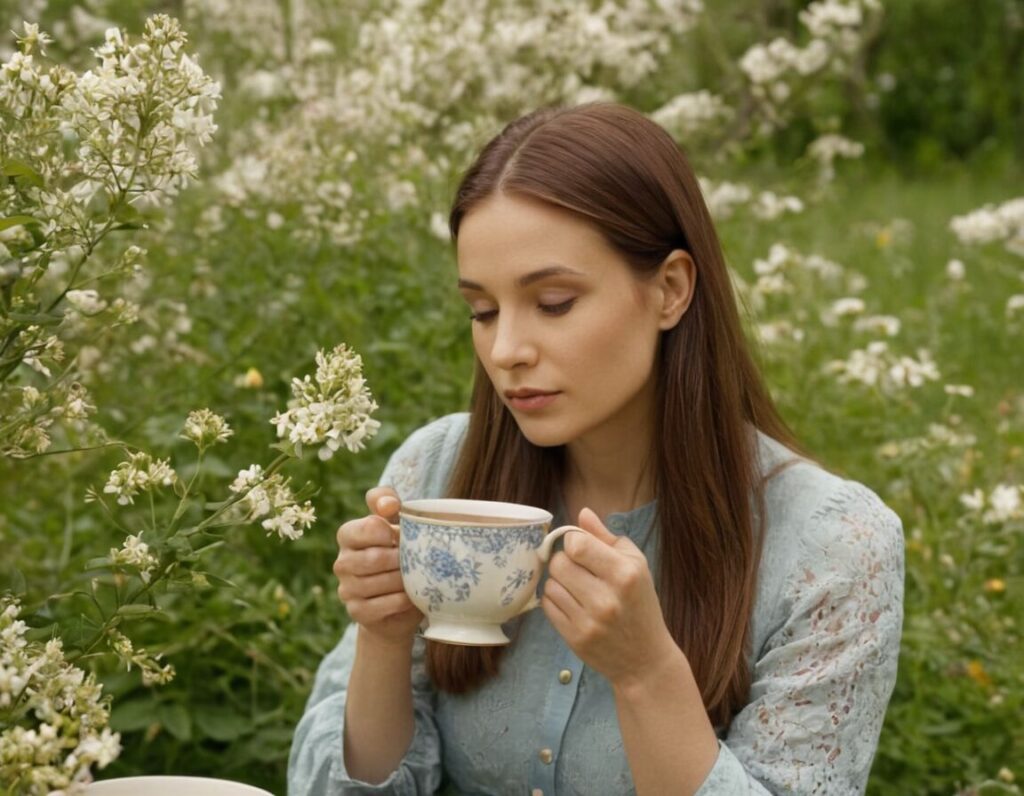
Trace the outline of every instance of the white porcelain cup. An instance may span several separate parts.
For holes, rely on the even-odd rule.
[[[535,507],[510,503],[445,498],[403,502],[399,524],[391,526],[399,533],[400,566],[404,587],[412,602],[424,613],[428,624],[422,634],[425,638],[460,645],[502,645],[510,642],[500,626],[517,615],[540,606],[536,590],[543,566],[549,561],[554,542],[569,530],[583,530],[569,524],[547,533],[553,514]]]
[[[245,784],[219,779],[185,776],[140,776],[105,780],[92,783],[85,788],[85,793],[89,796],[274,796],[267,791]]]

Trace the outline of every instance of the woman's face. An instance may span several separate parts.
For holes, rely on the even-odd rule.
[[[627,433],[647,428],[654,402],[656,353],[661,330],[675,325],[685,308],[666,314],[666,303],[689,303],[689,284],[683,301],[663,274],[649,280],[637,280],[623,258],[606,243],[598,231],[568,211],[539,202],[495,194],[464,217],[460,227],[457,248],[460,289],[471,311],[474,348],[494,387],[529,441],[542,446],[567,444],[596,432],[616,430]]]

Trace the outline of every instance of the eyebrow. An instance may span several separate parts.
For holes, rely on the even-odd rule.
[[[526,287],[533,283],[546,278],[559,275],[586,276],[583,272],[558,264],[542,268],[519,277],[516,281],[517,287]],[[460,278],[457,285],[461,289],[469,289],[484,292],[483,286],[476,282]]]

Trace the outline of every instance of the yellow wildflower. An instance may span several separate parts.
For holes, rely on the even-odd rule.
[[[978,684],[987,687],[991,685],[992,681],[990,676],[986,671],[980,660],[975,659],[968,662],[966,666],[966,674]]]
[[[1006,587],[1005,582],[999,578],[991,578],[993,579],[986,580],[983,587],[986,592],[999,594],[1004,592]]]

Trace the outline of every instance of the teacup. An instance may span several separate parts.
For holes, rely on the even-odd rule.
[[[547,533],[553,514],[539,508],[511,503],[446,498],[408,501],[402,505],[398,527],[400,568],[405,591],[426,618],[425,638],[460,645],[502,645],[510,642],[501,625],[516,616],[539,606],[536,590],[543,566],[549,561],[555,541],[576,526],[566,525]]]
[[[104,780],[90,784],[83,791],[90,796],[181,796],[185,794],[192,796],[272,796],[267,791],[245,784],[229,781],[202,777],[180,776],[139,776]]]

